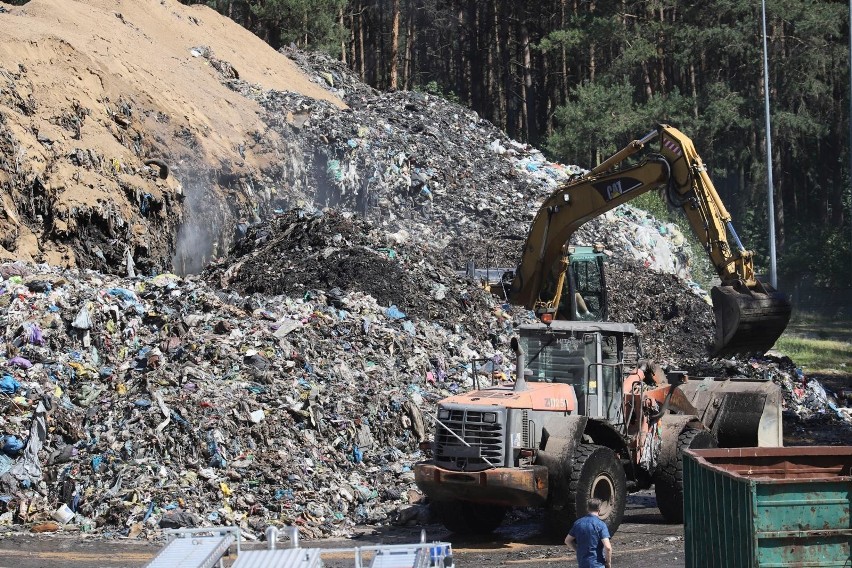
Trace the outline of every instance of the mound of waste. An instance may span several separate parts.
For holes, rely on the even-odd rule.
[[[506,347],[517,325],[529,321],[530,312],[500,304],[473,284],[434,267],[406,246],[380,251],[387,240],[360,240],[353,235],[381,235],[374,230],[346,232],[361,223],[345,215],[292,213],[282,217],[274,233],[249,232],[242,239],[244,254],[209,270],[210,279],[233,278],[227,291],[196,277],[184,279],[170,273],[151,277],[120,278],[89,271],[11,264],[0,265],[0,320],[4,333],[0,406],[0,526],[47,528],[143,537],[165,527],[239,524],[249,537],[260,535],[268,524],[296,524],[307,538],[350,534],[356,525],[422,521],[426,513],[410,467],[423,456],[418,447],[431,433],[435,401],[474,386],[473,359],[490,359],[496,369],[508,372],[512,360]],[[425,314],[445,309],[448,317],[431,319],[404,312],[406,293],[390,291],[384,303],[355,287],[293,286],[287,294],[237,292],[240,286],[291,287],[281,275],[257,269],[278,250],[277,268],[319,256],[336,240],[342,251],[356,250],[354,267],[366,268],[357,253],[387,260],[375,265],[390,275],[404,272],[424,293],[417,302]],[[774,379],[786,389],[787,416],[797,425],[823,423],[827,432],[839,432],[850,416],[830,395],[786,361],[724,361],[726,373]],[[435,294],[437,282],[446,287],[443,299]]]
[[[620,259],[610,261],[607,283],[607,294],[611,305],[608,318],[612,321],[633,323],[641,333],[646,356],[662,365],[691,369],[704,364],[713,347],[715,328],[715,319],[711,306],[702,295],[691,293],[685,283],[672,274],[650,271],[638,262]]]
[[[457,305],[452,326],[410,317],[357,290],[328,294],[313,289],[294,296],[241,295],[218,291],[199,280],[164,274],[151,278],[120,279],[92,272],[8,264],[0,267],[5,345],[0,361],[4,371],[1,423],[4,431],[0,468],[0,524],[27,524],[48,520],[64,504],[75,513],[72,524],[81,530],[136,535],[159,527],[239,523],[251,534],[260,534],[269,522],[298,524],[306,537],[347,534],[356,523],[386,522],[420,499],[409,468],[421,456],[417,444],[427,436],[434,399],[473,386],[471,358],[491,357],[499,361],[513,327],[513,316],[462,281],[446,281],[448,298],[471,297],[471,303]]]
[[[354,292],[369,293],[380,305],[395,306],[404,313],[437,322],[459,324],[465,322],[465,313],[475,303],[481,303],[485,293],[475,283],[463,281],[424,246],[407,244],[408,237],[404,232],[390,235],[354,215],[330,211],[326,213],[295,210],[260,225],[246,227],[245,234],[240,236],[232,253],[225,261],[213,265],[204,273],[215,285],[244,294],[286,295],[299,298],[314,288],[339,295]]]
[[[816,377],[807,374],[788,357],[770,351],[765,356],[752,358],[748,360],[727,360],[708,362],[703,369],[707,374],[747,377],[758,380],[770,380],[781,387],[783,398],[783,424],[785,445],[846,445],[852,434],[852,390],[845,388],[833,390]]]
[[[409,315],[449,324],[460,321],[462,310],[481,296],[481,290],[474,282],[459,297],[447,292],[459,276],[444,264],[441,251],[410,238],[407,232],[388,233],[352,214],[310,212],[299,210],[283,214],[266,223],[245,227],[229,257],[211,266],[204,275],[212,284],[244,294],[283,294],[298,297],[313,289],[341,292],[355,290],[370,294],[382,305],[394,305]],[[617,214],[621,231],[615,233],[621,240],[609,236],[609,241],[619,247],[632,246],[639,258],[614,254],[608,264],[607,286],[611,321],[633,322],[642,334],[647,356],[661,363],[691,367],[705,360],[712,346],[714,330],[714,317],[706,294],[700,294],[674,274],[649,270],[648,247],[631,235],[644,226],[629,223],[625,211]],[[654,246],[664,250],[662,236]]]

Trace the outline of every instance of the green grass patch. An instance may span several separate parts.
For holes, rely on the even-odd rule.
[[[788,356],[800,367],[810,373],[839,372],[852,372],[852,344],[841,341],[790,336],[785,334],[776,342],[774,349],[783,353]]]
[[[783,334],[773,348],[787,355],[799,366],[809,373],[828,373],[833,372],[852,373],[852,321],[831,319],[812,314],[796,314]]]

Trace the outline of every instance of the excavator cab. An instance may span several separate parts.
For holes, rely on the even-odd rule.
[[[605,321],[607,316],[607,310],[604,263],[603,246],[597,247],[571,247],[575,250],[570,256],[570,296],[573,300],[572,313],[575,320]]]
[[[603,245],[592,246],[566,246],[563,255],[552,270],[536,305],[536,315],[545,323],[555,320],[580,321],[605,321],[607,317],[607,303]]]

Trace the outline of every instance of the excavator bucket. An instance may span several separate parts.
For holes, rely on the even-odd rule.
[[[791,304],[785,295],[765,284],[761,284],[762,291],[753,290],[743,286],[733,286],[725,285],[713,287],[711,291],[711,298],[716,321],[716,340],[714,356],[721,357],[759,352],[764,353],[770,349],[786,328],[791,314]]]

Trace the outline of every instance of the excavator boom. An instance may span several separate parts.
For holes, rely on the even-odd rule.
[[[521,260],[513,279],[509,299],[530,308],[534,307],[549,276],[559,268],[564,246],[582,224],[653,189],[663,188],[670,203],[682,208],[694,233],[704,247],[721,281],[711,292],[716,320],[715,356],[764,352],[770,348],[785,329],[790,317],[791,307],[786,297],[755,277],[752,253],[744,248],[735,231],[728,213],[690,139],[677,129],[667,125],[661,125],[641,139],[636,140],[584,175],[569,181],[550,195],[539,210],[528,233]],[[659,152],[646,155],[635,165],[624,165],[625,160],[643,150],[649,142],[659,136],[660,142]]]

